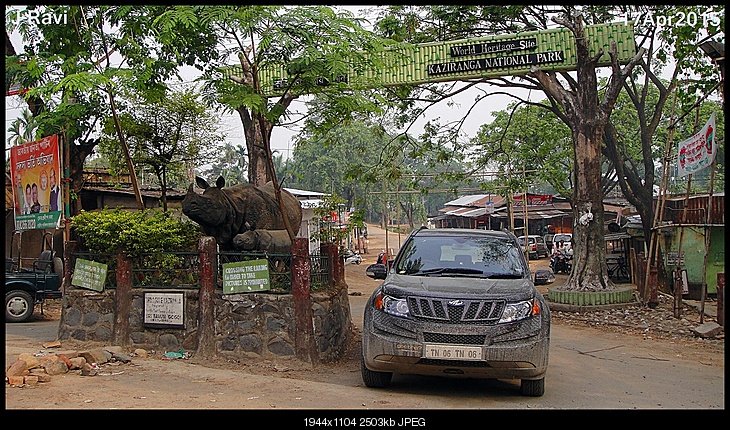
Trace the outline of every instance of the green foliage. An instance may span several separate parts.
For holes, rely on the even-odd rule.
[[[198,285],[197,280],[197,271],[193,270],[187,266],[186,256],[158,251],[152,253],[141,255],[136,260],[134,266],[135,277],[134,279],[135,283],[142,286],[159,285],[174,285],[178,286],[187,285]]]
[[[129,255],[137,255],[165,250],[192,250],[201,234],[198,227],[193,223],[177,219],[167,213],[156,210],[132,211],[117,209],[105,209],[100,211],[88,212],[82,212],[72,218],[72,226],[82,241],[82,246],[92,253],[108,253],[123,252]]]
[[[187,179],[186,172],[192,167],[197,167],[209,161],[209,157],[216,153],[224,137],[218,130],[218,119],[199,98],[194,91],[169,92],[161,101],[149,102],[137,94],[130,96],[128,106],[121,111],[119,118],[134,163],[137,169],[147,169],[152,171],[161,189],[166,190],[171,184],[182,185]],[[128,170],[113,122],[110,118],[105,125],[99,146],[100,152],[109,162],[113,170],[119,172]]]
[[[209,167],[202,172],[201,176],[208,180],[209,183],[214,183],[219,176],[223,176],[227,184],[239,184],[248,183],[247,157],[246,148],[243,146],[236,146],[228,142],[213,157],[209,158]]]
[[[386,133],[382,125],[364,121],[356,121],[331,130],[311,129],[297,140],[293,155],[287,166],[288,181],[293,187],[327,192],[342,196],[346,201],[346,207],[355,207],[363,211],[363,218],[369,221],[380,220],[384,211],[388,211],[391,221],[401,215],[397,222],[406,222],[413,225],[426,222],[427,214],[436,214],[443,203],[454,197],[453,193],[429,193],[429,190],[441,188],[456,188],[465,185],[464,176],[452,175],[453,171],[464,172],[464,165],[453,157],[448,157],[441,163],[436,158],[446,150],[439,143],[404,137],[398,137]]]
[[[539,107],[513,103],[504,110],[493,113],[495,119],[490,123],[482,126],[472,141],[474,164],[481,170],[502,172],[495,177],[494,183],[486,187],[505,196],[509,192],[523,192],[526,187],[544,183],[549,184],[557,193],[569,198],[571,186],[570,180],[573,168],[572,139],[570,129],[552,113]],[[523,178],[523,167],[526,172]]]

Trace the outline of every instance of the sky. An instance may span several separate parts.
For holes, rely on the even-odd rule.
[[[439,106],[435,106],[411,127],[410,133],[414,135],[420,134],[426,121],[437,117],[443,122],[456,121],[462,118],[478,92],[474,90],[470,90],[452,98],[450,107],[443,101]],[[475,135],[480,125],[490,120],[491,112],[504,109],[512,99],[504,96],[492,96],[487,103],[482,102],[482,106],[489,105],[489,110],[485,111],[483,106],[476,112],[471,114],[463,129],[466,136],[470,137]],[[299,131],[298,127],[287,128],[279,126],[274,128],[272,135],[272,150],[277,151],[286,158],[290,157],[294,148],[293,142]],[[227,136],[227,140],[236,145],[245,145],[243,134],[243,127],[237,113],[232,114],[221,114],[221,129]],[[6,98],[5,132],[6,136],[6,149],[9,136],[7,129],[20,114],[26,105],[20,96],[11,96]],[[175,85],[180,86],[195,79],[200,73],[192,67],[183,67],[180,72],[183,83]],[[371,6],[336,6],[350,11],[357,16],[364,17],[363,10]],[[304,97],[292,102],[291,112],[305,112]],[[16,33],[10,36],[17,51],[21,46],[21,37]],[[515,93],[527,99],[528,92],[519,91]],[[543,96],[532,93],[532,99]]]
[[[481,102],[475,110],[470,113],[468,111],[475,97],[479,95],[484,91],[495,90],[487,85],[481,84],[477,88],[471,89],[451,98],[448,103],[442,102],[430,108],[409,130],[412,135],[417,136],[422,132],[424,124],[430,119],[439,119],[443,123],[459,120],[468,114],[469,115],[463,126],[464,140],[474,136],[482,124],[489,123],[492,117],[492,112],[504,110],[514,98],[502,95],[491,96],[486,100]],[[274,128],[272,135],[272,149],[289,158],[294,148],[294,140],[299,132],[299,128],[287,128],[279,126]],[[221,114],[221,129],[227,136],[227,140],[236,145],[245,145],[243,134],[243,127],[237,113],[232,114]],[[5,121],[6,143],[9,138],[7,130],[13,120],[18,117],[25,106],[24,101],[18,96],[6,97],[6,117]],[[515,96],[537,102],[545,97],[541,91],[530,91],[518,89],[507,89]],[[185,85],[195,79],[201,73],[191,67],[183,67],[180,72],[183,83],[176,83],[177,86]],[[348,10],[360,17],[366,16],[362,11],[371,6],[334,6]],[[293,113],[305,111],[304,102],[305,98],[303,97],[292,102],[290,109]],[[17,33],[11,36],[17,51],[21,46],[20,37]]]

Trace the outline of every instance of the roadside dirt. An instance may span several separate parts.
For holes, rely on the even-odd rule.
[[[205,375],[218,370],[250,375],[271,376],[298,381],[324,382],[339,387],[361,385],[359,370],[360,331],[363,305],[372,291],[381,282],[365,276],[365,267],[375,262],[378,254],[384,247],[385,232],[375,226],[369,226],[369,254],[363,254],[363,262],[359,265],[351,264],[346,266],[346,279],[348,284],[353,324],[352,340],[344,356],[338,362],[313,365],[293,359],[232,361],[224,359],[204,360],[193,356],[183,360],[164,360],[164,351],[149,351],[148,358],[134,357],[132,364],[101,367],[99,377],[81,377],[78,373],[54,376],[52,382],[34,387],[17,388],[6,385],[6,408],[38,408],[37,397],[23,390],[45,390],[47,407],[84,407],[84,401],[90,408],[144,408],[144,398],[155,398],[155,405],[170,404],[172,408],[186,407],[174,404],[180,374],[186,379],[203,382],[216,379]],[[597,312],[579,314],[552,312],[553,325],[570,326],[575,336],[595,336],[598,332],[609,333],[629,348],[653,342],[652,347],[656,354],[691,359],[710,366],[724,366],[724,338],[706,340],[695,337],[688,328],[699,323],[699,312],[692,306],[685,307],[683,321],[672,318],[671,300],[662,299],[656,309],[634,307],[617,313]],[[228,399],[232,406],[217,403],[215,407],[271,408],[273,403],[260,393],[240,399]],[[6,339],[6,357],[22,352],[53,353],[53,349],[43,349],[42,345],[12,344]],[[45,303],[43,315],[37,315],[38,320],[58,320],[60,316],[60,299]],[[160,387],[152,393],[134,393],[134,380],[143,381],[154,377]],[[105,345],[63,341],[60,350],[92,348]],[[114,382],[126,372],[129,380],[126,385],[130,392],[120,393]],[[328,405],[327,408],[352,408],[352,399],[343,398],[340,404]],[[531,262],[534,268],[547,266],[548,259]],[[87,384],[94,384],[93,397],[85,394]],[[398,246],[397,236],[391,234],[389,244]],[[302,403],[302,408],[322,408],[321,404],[310,405]],[[199,408],[200,403],[196,398],[188,407]],[[558,275],[555,285],[564,280],[565,275]],[[77,401],[75,406],[69,406],[69,396]],[[170,378],[156,378],[160,374],[170,375]],[[166,404],[165,393],[170,393]],[[541,287],[545,293],[548,287]]]

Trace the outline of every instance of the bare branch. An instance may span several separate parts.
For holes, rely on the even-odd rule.
[[[621,70],[618,60],[616,42],[612,40],[609,52],[611,59],[611,65],[613,72],[609,80],[604,99],[600,106],[601,112],[605,115],[612,111],[619,93],[623,87],[623,83],[630,74],[633,69],[642,59],[645,52],[645,48],[640,48],[635,56],[631,58],[625,67]]]
[[[530,74],[539,81],[544,92],[557,101],[564,109],[568,118],[574,118],[576,110],[575,108],[576,104],[575,95],[565,90],[556,78],[554,73],[546,73],[533,65]]]

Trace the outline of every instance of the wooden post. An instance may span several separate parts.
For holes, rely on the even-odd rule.
[[[205,358],[212,358],[215,354],[215,289],[217,273],[217,246],[214,237],[204,237],[199,240],[198,248],[200,263],[199,281],[200,285],[199,293],[197,346],[196,355]]]
[[[705,224],[704,230],[705,236],[705,251],[703,259],[703,268],[702,273],[703,275],[701,303],[700,321],[701,325],[704,321],[704,317],[705,303],[707,291],[707,262],[710,251],[711,243],[711,228],[713,204],[713,194],[715,171],[715,160],[714,158],[710,166],[711,170],[709,192],[707,204]],[[716,146],[716,141],[712,143]]]
[[[724,283],[724,272],[719,272],[721,273],[717,273],[717,285],[716,289],[717,293],[717,321],[719,325],[724,327]]]
[[[308,243],[306,238],[296,238],[292,246],[292,292],[294,303],[295,329],[295,354],[298,359],[315,363],[317,355],[316,344],[313,334],[314,332],[312,316],[312,307],[310,295],[311,285],[311,264],[308,249]],[[337,251],[337,245],[329,243],[322,246],[329,245]]]
[[[115,301],[115,310],[113,332],[113,340],[115,345],[125,346],[129,344],[129,318],[132,299],[131,293],[132,287],[132,262],[126,255],[120,252],[116,257],[116,278]]]
[[[652,226],[652,232],[649,238],[644,238],[649,240],[649,245],[646,251],[646,265],[643,280],[645,286],[648,282],[649,268],[652,264],[658,240],[658,232],[656,229],[663,220],[663,213],[668,185],[669,165],[671,162],[671,156],[673,141],[677,95],[675,91],[673,99],[671,113],[671,118],[672,126],[669,127],[668,136],[665,147],[665,153],[663,163],[662,179],[657,200],[657,205],[654,209],[654,214]],[[645,298],[642,295],[642,303],[646,304]],[[677,311],[675,306],[675,317]]]
[[[62,292],[64,297],[71,284],[71,282],[73,271],[73,265],[75,261],[73,254],[77,251],[78,243],[75,241],[66,241],[64,244],[64,269],[62,287]]]

